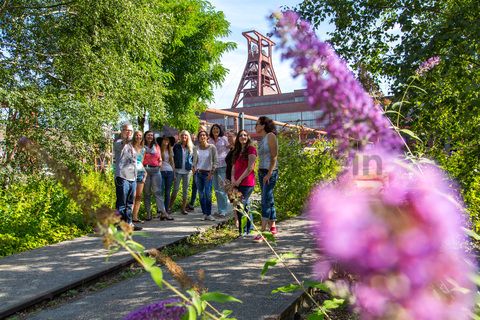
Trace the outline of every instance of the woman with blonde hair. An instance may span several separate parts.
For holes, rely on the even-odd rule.
[[[181,213],[185,215],[188,214],[186,208],[188,193],[188,188],[192,170],[193,154],[193,144],[190,133],[186,130],[182,130],[179,135],[179,142],[174,145],[173,149],[173,153],[175,173],[174,187],[173,190],[170,203],[170,211],[176,198],[180,187],[180,183],[182,182],[182,198]]]
[[[145,153],[144,143],[143,138],[143,131],[135,131],[132,142],[131,142],[133,147],[137,153],[137,160],[136,164],[137,170],[136,183],[137,181],[133,211],[133,223],[143,223],[144,221],[139,220],[138,215],[139,210],[140,206],[145,182],[147,174],[143,165],[143,161]]]

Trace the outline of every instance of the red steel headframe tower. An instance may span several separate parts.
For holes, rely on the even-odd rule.
[[[237,107],[243,99],[245,97],[259,96],[275,94],[280,94],[281,92],[273,67],[272,60],[272,49],[275,44],[273,41],[254,30],[250,31],[244,32],[241,34],[247,39],[248,49],[248,57],[246,65],[231,107],[233,109]]]

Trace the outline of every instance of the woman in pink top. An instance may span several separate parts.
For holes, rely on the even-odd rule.
[[[143,161],[143,164],[147,173],[144,188],[144,201],[147,218],[144,220],[148,221],[152,219],[151,208],[151,196],[153,192],[157,209],[157,216],[159,216],[163,221],[167,216],[161,195],[162,178],[160,171],[160,167],[162,163],[160,148],[155,140],[154,134],[151,130],[144,133],[145,149],[145,153]]]
[[[252,229],[252,224],[253,218],[249,210],[249,199],[255,185],[255,179],[254,168],[257,155],[256,149],[253,145],[250,137],[247,131],[241,130],[237,135],[233,155],[233,163],[231,180],[233,185],[239,190],[242,195],[242,203],[244,207],[244,214],[240,210],[236,210],[239,222],[239,231],[240,235],[249,236]],[[242,223],[242,217],[245,214],[247,218],[246,224]]]

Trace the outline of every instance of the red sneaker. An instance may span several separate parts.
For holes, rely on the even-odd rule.
[[[253,239],[253,241],[259,243],[263,241],[264,240],[262,235],[261,234],[257,234]]]
[[[272,234],[272,235],[276,235],[277,233],[278,232],[276,227],[272,227],[271,226],[270,231]]]

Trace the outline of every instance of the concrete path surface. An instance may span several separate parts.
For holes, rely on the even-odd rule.
[[[0,319],[18,310],[71,288],[110,271],[129,264],[134,261],[126,251],[119,251],[106,260],[108,251],[103,248],[101,237],[86,236],[72,240],[6,257],[0,259]],[[157,219],[140,225],[144,227],[143,231],[147,233],[148,237],[133,236],[135,240],[141,243],[147,248],[159,248],[165,245],[173,243],[190,235],[214,225],[221,223],[221,221],[203,221],[200,213],[185,215],[174,214],[175,221],[161,221]]]
[[[228,309],[233,310],[232,316],[238,319],[276,319],[280,313],[286,309],[300,296],[299,292],[288,294],[270,294],[273,289],[293,282],[292,278],[284,268],[277,266],[270,269],[264,279],[259,276],[265,260],[274,256],[265,244],[254,243],[251,238],[240,238],[234,241],[211,250],[182,259],[178,262],[189,275],[195,275],[199,269],[203,269],[206,275],[204,284],[210,292],[217,291],[232,295],[243,301],[243,304],[234,303],[224,304],[213,304],[220,310]],[[53,309],[45,309],[33,315],[28,319],[121,319],[131,311],[141,306],[172,296],[167,289],[161,290],[155,285],[148,274],[142,274]],[[308,227],[308,222],[300,217],[279,224],[279,234],[276,249],[279,253],[294,252],[299,258],[288,260],[288,264],[297,276],[301,279],[312,279],[312,267],[318,256],[314,248],[314,242]],[[177,286],[176,282],[172,280],[165,267],[162,267],[166,279]]]

